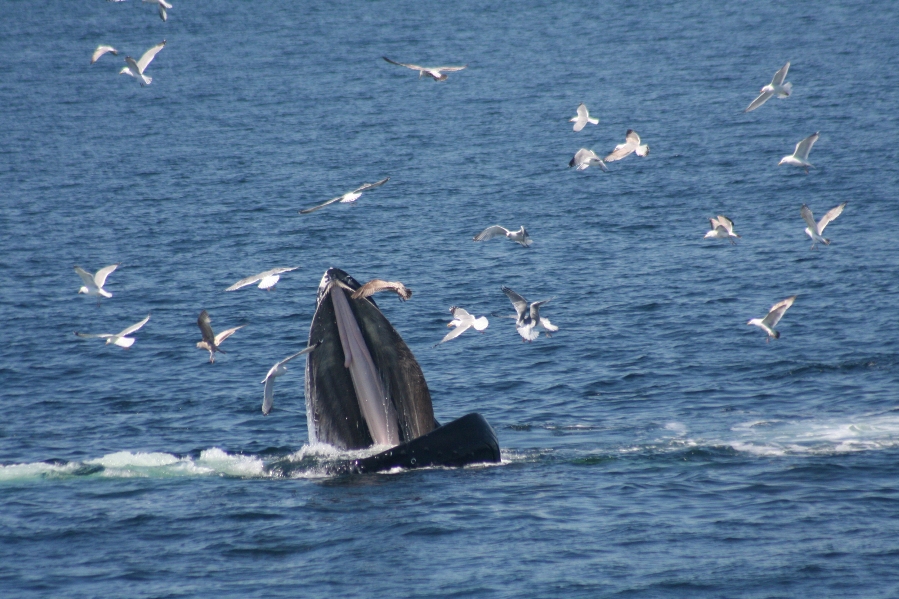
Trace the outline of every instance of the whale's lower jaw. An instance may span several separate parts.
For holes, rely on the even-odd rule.
[[[501,459],[499,445],[494,432],[482,415],[476,413],[472,413],[435,429],[427,434],[370,457],[346,461],[338,464],[330,469],[332,474],[355,474],[387,471],[398,468],[409,469],[428,467],[459,467],[479,463],[499,463]]]

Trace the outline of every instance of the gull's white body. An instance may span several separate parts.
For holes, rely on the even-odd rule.
[[[277,267],[258,274],[242,279],[229,287],[224,291],[233,291],[250,285],[259,281],[258,288],[268,290],[272,290],[280,278],[280,274],[298,269],[300,267]]]
[[[134,344],[135,339],[127,336],[143,327],[150,318],[149,313],[146,318],[116,334],[88,334],[75,332],[75,335],[84,338],[105,338],[107,345],[111,343],[123,348],[129,348]]]
[[[437,345],[453,339],[459,336],[468,329],[473,327],[478,331],[482,331],[488,327],[488,319],[485,317],[476,318],[472,315],[462,308],[453,306],[449,309],[454,318],[447,326],[450,327],[455,327],[453,331],[449,332]]]
[[[206,310],[203,310],[199,316],[198,323],[203,338],[204,339],[196,344],[197,348],[209,351],[210,357],[209,362],[214,364],[215,358],[215,353],[219,352],[226,353],[219,347],[221,343],[237,331],[247,325],[243,325],[222,331],[216,335],[211,328],[211,320]]]
[[[574,123],[573,132],[578,132],[582,130],[587,123],[596,125],[600,122],[598,118],[590,117],[586,105],[582,103],[577,107],[577,115],[568,120]]]
[[[78,293],[97,297],[98,305],[101,297],[111,298],[112,294],[103,288],[107,278],[119,265],[119,263],[107,266],[99,270],[93,275],[76,265],[74,269],[85,284],[79,289]]]
[[[305,214],[313,212],[336,202],[345,203],[352,203],[359,199],[363,192],[381,186],[389,180],[389,176],[373,183],[366,183],[353,190],[331,199],[323,203],[313,207],[299,211],[300,214]]]
[[[774,329],[783,316],[786,310],[790,308],[797,297],[793,296],[777,303],[772,307],[767,315],[763,319],[756,318],[749,320],[747,324],[757,326],[763,329],[767,333],[766,343],[772,338],[779,339],[780,333]]]
[[[144,0],[142,1],[158,5],[159,14],[161,19],[165,22],[167,19],[167,14],[166,9],[171,9],[172,5],[168,3],[164,0]]]
[[[582,171],[593,165],[597,165],[604,171],[608,171],[608,169],[602,159],[601,159],[591,150],[582,147],[575,155],[569,163],[569,168],[576,167],[576,171]]]
[[[475,241],[486,241],[500,236],[504,236],[508,239],[517,243],[525,247],[529,247],[532,243],[532,241],[523,225],[516,231],[512,231],[498,225],[495,225],[487,228],[472,239]]]
[[[776,72],[770,84],[767,85],[760,89],[760,94],[747,108],[744,112],[749,112],[754,110],[761,106],[772,97],[785,98],[790,96],[792,88],[792,84],[785,81],[790,65],[789,61],[786,65]]]
[[[547,319],[540,316],[539,311],[540,307],[548,303],[551,299],[531,303],[529,307],[527,300],[509,288],[503,285],[502,290],[509,298],[516,311],[516,330],[524,341],[532,341],[538,338],[542,330],[548,337],[554,332],[558,331],[558,327],[554,325]]]
[[[632,153],[636,153],[639,156],[644,157],[648,155],[649,151],[649,146],[641,143],[641,138],[634,130],[628,129],[626,133],[626,139],[625,143],[616,145],[615,150],[603,159],[606,163],[620,160]]]
[[[782,158],[779,163],[779,165],[785,164],[797,166],[804,168],[807,174],[809,168],[815,168],[808,160],[808,156],[814,144],[819,138],[819,133],[817,132],[797,143],[793,154]]]
[[[117,51],[114,47],[106,45],[99,45],[95,50],[92,55],[91,64],[93,64],[102,56],[107,53],[111,53],[115,55],[119,55]]]
[[[468,65],[458,66],[422,67],[418,65],[398,62],[391,60],[386,57],[382,57],[386,62],[396,65],[405,67],[419,72],[419,78],[424,75],[431,77],[436,81],[442,81],[446,80],[448,76],[443,72],[455,72],[465,69]]]
[[[709,218],[711,229],[703,236],[706,238],[729,239],[731,243],[735,245],[734,239],[741,237],[733,231],[734,225],[732,221],[723,215],[718,215],[717,218]]]
[[[127,74],[139,80],[142,86],[151,84],[153,78],[144,75],[144,71],[149,65],[157,54],[161,51],[166,44],[165,39],[161,43],[154,46],[145,52],[137,62],[132,57],[128,56],[125,59],[127,66],[120,69],[120,74]]]
[[[844,202],[830,210],[816,223],[812,212],[807,205],[803,204],[801,210],[801,215],[808,226],[805,229],[805,233],[812,239],[813,243],[811,247],[815,249],[817,244],[822,243],[826,245],[830,245],[830,240],[823,237],[823,232],[826,226],[840,215],[848,202]]]
[[[297,357],[308,353],[314,350],[320,343],[315,344],[280,361],[271,367],[266,376],[261,382],[264,386],[264,398],[262,406],[262,411],[263,415],[268,415],[272,409],[273,403],[274,380],[287,372],[287,363]]]

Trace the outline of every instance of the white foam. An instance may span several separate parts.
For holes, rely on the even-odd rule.
[[[731,430],[738,438],[722,442],[738,451],[767,456],[805,454],[844,453],[885,449],[899,446],[899,414],[891,412],[884,414],[871,414],[790,421],[781,420],[769,421],[752,421],[734,426]]]
[[[0,482],[20,480],[36,479],[45,476],[57,474],[62,475],[69,474],[79,467],[79,463],[72,463],[60,465],[43,462],[29,463],[15,464],[4,466],[0,465]]]

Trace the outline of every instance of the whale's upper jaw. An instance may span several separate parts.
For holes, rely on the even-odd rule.
[[[334,283],[340,284],[351,291],[354,291],[362,285],[346,272],[338,268],[330,267],[324,274],[319,285],[317,293],[317,301],[316,306],[319,306],[323,300],[330,292]]]

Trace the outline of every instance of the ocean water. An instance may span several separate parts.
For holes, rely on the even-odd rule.
[[[0,514],[0,597],[899,597],[899,257],[893,224],[899,220],[897,5],[891,2],[438,3],[423,1],[324,3],[175,2],[165,23],[148,3],[8,1],[0,25]],[[274,412],[261,416],[262,378],[273,363],[305,346],[319,279],[333,265],[363,281],[377,277],[402,281],[415,291],[406,304],[385,296],[378,303],[420,360],[440,422],[480,411],[496,430],[504,460],[498,465],[332,478],[323,467],[343,455],[308,443],[300,360],[276,384]],[[528,345],[515,332],[503,284],[532,300],[554,298],[542,313],[561,329]],[[578,147],[610,152],[632,127],[652,152],[580,173],[566,167]],[[216,330],[244,324],[212,366],[196,345],[200,310],[209,310]],[[847,208],[826,230],[833,244],[812,251],[798,209],[806,202],[817,215],[846,200]],[[490,327],[440,346],[452,304],[490,318]],[[787,60],[794,94],[745,115],[742,111]],[[80,294],[74,264],[92,271],[119,261],[102,304]],[[791,294],[798,296],[772,343],[745,322]],[[240,278],[278,265],[297,266],[273,290],[222,291]],[[150,87],[117,73],[124,55],[136,56],[165,38],[167,44],[148,69]],[[535,242],[529,250],[503,240],[474,244],[470,237],[489,225],[526,226]],[[391,181],[357,201],[301,216],[297,211],[388,175]],[[128,351],[71,332],[115,332],[152,314]],[[811,172],[776,164],[798,141],[818,130]],[[424,64],[469,64],[439,84],[383,59]],[[738,245],[701,238],[716,213],[734,219]],[[582,101],[601,122],[574,134],[568,120]],[[120,49],[90,66],[90,53],[101,42]]]

